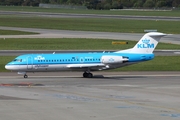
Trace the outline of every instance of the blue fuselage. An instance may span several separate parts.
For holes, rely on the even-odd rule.
[[[108,65],[111,67],[106,68],[109,69],[111,69],[113,65],[113,68],[116,68],[130,64],[145,61],[150,60],[154,58],[154,54],[145,54],[125,53],[68,53],[70,54],[64,53],[66,54],[29,54],[21,55],[14,59],[14,61],[8,63],[5,67],[13,71],[49,71],[62,70],[66,70],[70,69],[66,66],[73,64],[74,66],[77,64],[81,66],[85,65],[88,67],[83,67],[85,68],[81,70],[86,70],[84,69],[89,67],[87,66],[90,65],[95,65],[99,68],[98,69],[94,69],[97,67],[95,67],[91,70],[100,70],[99,67],[99,66]],[[103,63],[102,61],[102,57],[105,56],[121,56],[127,59],[126,62],[118,63],[113,63],[113,61],[108,63]],[[111,61],[112,60],[115,59],[112,57]]]

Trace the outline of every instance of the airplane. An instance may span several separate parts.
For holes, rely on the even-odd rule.
[[[21,55],[17,57],[12,61],[5,65],[5,69],[18,72],[18,74],[23,74],[24,78],[28,78],[27,72],[40,72],[59,71],[83,71],[83,77],[88,78],[92,78],[93,76],[94,75],[90,72],[93,71],[97,71],[113,69],[146,61],[151,60],[155,57],[154,56],[153,52],[155,48],[160,40],[160,38],[167,35],[167,34],[162,33],[158,32],[149,32],[144,35],[133,48],[113,52],[85,53],[59,53],[45,54],[47,53],[41,54],[27,54]]]

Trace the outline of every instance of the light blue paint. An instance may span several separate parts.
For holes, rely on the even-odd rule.
[[[30,64],[39,65],[46,64],[44,65],[59,64],[79,64],[83,63],[84,64],[89,63],[87,64],[101,63],[101,57],[106,55],[122,56],[126,57],[129,59],[128,62],[137,62],[146,61],[150,60],[154,58],[154,54],[146,54],[128,53],[71,53],[69,54],[31,54],[21,55],[16,58],[15,59],[15,60],[7,64],[8,65],[25,65]]]
[[[154,43],[151,43],[150,45],[150,40],[149,39],[145,39],[141,41],[143,42],[141,44],[137,44],[137,48],[155,48],[155,47]]]

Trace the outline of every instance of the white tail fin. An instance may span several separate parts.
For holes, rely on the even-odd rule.
[[[156,47],[161,37],[166,36],[167,34],[156,32],[149,32],[151,33],[146,33],[133,48],[125,50],[119,51],[117,53],[125,52],[130,53],[152,53]]]

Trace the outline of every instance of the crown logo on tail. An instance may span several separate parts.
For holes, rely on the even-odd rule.
[[[149,44],[150,40],[149,39],[145,39],[141,41],[145,44]]]

